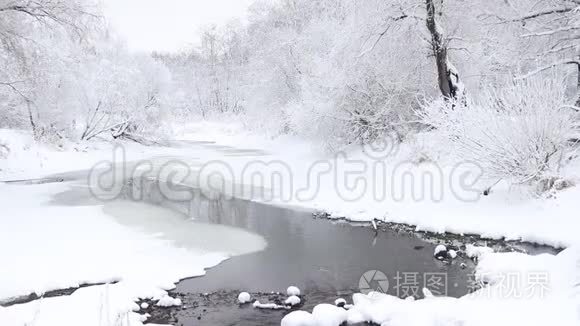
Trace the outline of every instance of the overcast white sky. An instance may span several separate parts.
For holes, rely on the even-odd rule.
[[[130,49],[138,51],[175,51],[197,42],[197,33],[200,27],[211,23],[222,24],[235,17],[245,18],[246,9],[253,0],[104,0],[105,14],[110,25],[116,30],[118,34],[126,40]]]

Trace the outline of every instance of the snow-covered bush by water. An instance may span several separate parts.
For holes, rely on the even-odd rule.
[[[426,104],[420,114],[425,123],[442,132],[453,145],[459,160],[474,162],[481,167],[486,177],[496,179],[505,179],[513,183],[526,184],[557,176],[570,148],[571,140],[576,138],[578,131],[578,114],[565,94],[565,87],[554,78],[550,79],[531,78],[511,81],[501,87],[491,87],[480,92],[481,96],[469,100],[464,103],[450,100],[437,100]]]

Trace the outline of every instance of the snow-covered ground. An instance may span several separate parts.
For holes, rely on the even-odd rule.
[[[519,253],[483,253],[480,259],[476,278],[489,283],[485,288],[460,298],[432,297],[427,290],[424,298],[417,300],[406,300],[376,292],[366,294],[355,294],[352,299],[353,306],[347,311],[328,304],[321,304],[315,307],[312,313],[301,311],[291,313],[282,320],[282,326],[336,326],[345,321],[349,323],[371,322],[386,326],[420,326],[437,325],[441,326],[472,325],[492,325],[496,326],[509,325],[578,325],[580,321],[580,274],[580,252],[576,249],[568,249],[557,255],[542,255],[534,257]]]
[[[579,319],[578,302],[578,231],[580,224],[577,215],[580,190],[576,186],[540,199],[519,188],[511,188],[500,182],[486,198],[477,195],[494,181],[481,180],[473,185],[468,181],[475,176],[476,167],[468,165],[456,167],[443,151],[435,150],[425,138],[403,146],[380,159],[385,175],[376,175],[374,156],[383,154],[353,147],[342,156],[330,156],[309,142],[291,137],[268,139],[248,133],[239,126],[204,122],[188,126],[174,135],[177,140],[183,140],[182,146],[168,148],[122,143],[127,161],[180,159],[196,175],[195,182],[204,184],[204,176],[218,176],[224,192],[273,203],[313,208],[356,221],[380,220],[415,225],[417,229],[438,232],[473,233],[492,238],[518,239],[570,248],[558,256],[547,255],[534,257],[521,254],[482,254],[478,269],[492,285],[491,296],[482,299],[472,295],[460,299],[434,298],[410,302],[388,297],[368,298],[358,295],[348,315],[391,325],[405,324],[430,325],[433,320],[445,321],[449,324],[500,325],[505,321],[521,321],[539,325],[556,320],[561,325],[576,325]],[[81,284],[117,281],[119,283],[79,289],[71,296],[42,300],[0,309],[0,325],[78,325],[138,325],[144,319],[132,311],[138,311],[135,300],[142,297],[160,299],[182,278],[203,274],[205,269],[238,252],[180,240],[180,232],[170,232],[175,229],[157,230],[155,214],[146,219],[148,227],[139,228],[135,222],[116,218],[110,209],[119,213],[119,207],[85,206],[67,206],[49,203],[53,195],[68,190],[71,183],[38,185],[0,185],[0,243],[3,268],[0,284],[0,301],[17,296],[77,286]],[[67,171],[87,169],[101,161],[114,159],[111,143],[67,144],[64,150],[34,144],[27,134],[0,130],[0,141],[11,149],[0,162],[0,180],[30,179]],[[494,290],[506,284],[496,281],[508,271],[526,275],[532,272],[546,272],[551,279],[549,295],[524,300],[502,297]],[[415,197],[403,184],[408,171],[414,176],[434,177],[433,187],[421,177],[414,180]],[[268,183],[273,172],[289,172],[280,184]],[[252,238],[250,250],[260,250],[260,239]],[[383,193],[371,187],[376,180],[375,185],[388,184]],[[580,169],[570,168],[569,177],[574,181]],[[266,181],[251,177],[254,173],[264,176]],[[239,239],[245,243],[250,235],[242,235]],[[423,158],[437,159],[438,166]],[[205,186],[214,189],[214,184],[209,182]]]
[[[146,318],[138,313],[139,308],[134,302],[141,298],[159,300],[159,305],[177,304],[166,294],[180,279],[204,275],[205,269],[214,266],[229,257],[261,250],[267,245],[262,237],[235,228],[194,222],[170,210],[141,203],[117,201],[105,203],[91,200],[86,183],[81,181],[30,185],[0,184],[0,260],[2,264],[0,283],[0,303],[34,293],[40,296],[48,291],[78,287],[85,284],[110,283],[79,289],[69,296],[43,299],[0,309],[0,325],[100,325],[141,325]],[[36,153],[12,145],[14,156],[2,162],[4,170],[3,179],[38,177],[51,173],[87,168],[104,157],[105,149],[87,153],[65,152],[55,153],[41,146]],[[46,164],[39,166],[30,158],[42,154]],[[25,135],[17,135],[12,138],[27,146]],[[135,158],[143,152],[135,150]],[[221,241],[221,236],[227,237],[229,241]]]

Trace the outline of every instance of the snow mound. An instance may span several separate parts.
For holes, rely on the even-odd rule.
[[[449,250],[448,252],[448,256],[453,259],[455,259],[457,256],[457,252],[454,250]]]
[[[445,258],[447,255],[447,247],[444,245],[441,244],[437,246],[434,251],[434,257],[438,258],[439,259]]]
[[[297,296],[294,295],[289,297],[285,300],[285,303],[286,305],[295,306],[300,304],[301,303],[301,299]]]
[[[288,309],[288,307],[281,305],[280,305],[273,303],[261,303],[260,301],[256,300],[253,304],[253,308],[264,309],[278,310],[283,309]]]
[[[183,304],[182,303],[181,299],[177,298],[173,298],[168,295],[164,295],[156,304],[156,306],[163,307],[181,306]]]
[[[312,314],[308,312],[304,311],[294,311],[284,317],[281,322],[281,326],[318,326]]]
[[[251,298],[251,295],[249,293],[245,292],[241,292],[238,296],[238,301],[240,304],[244,304],[250,302]]]
[[[299,288],[295,286],[289,286],[287,289],[287,295],[290,296],[300,296],[301,292]]]
[[[318,326],[339,326],[343,323],[347,321],[347,311],[334,305],[328,304],[320,304],[313,308],[312,314]]]
[[[473,258],[480,259],[483,255],[491,253],[493,253],[493,249],[488,247],[483,247],[477,246],[470,244],[469,243],[466,247],[466,254],[469,258]]]

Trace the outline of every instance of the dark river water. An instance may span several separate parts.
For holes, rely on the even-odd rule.
[[[182,199],[165,197],[159,185],[168,185],[147,177],[125,180],[120,197],[106,204],[96,199],[83,181],[86,173],[81,171],[40,180],[18,181],[17,183],[71,182],[70,190],[53,196],[52,203],[58,205],[101,205],[121,223],[138,227],[146,226],[148,232],[168,232],[178,236],[176,245],[216,249],[227,248],[238,254],[207,271],[205,276],[181,280],[171,295],[182,299],[182,307],[160,308],[148,301],[150,307],[140,312],[152,315],[148,322],[189,326],[200,325],[240,325],[244,326],[279,325],[281,318],[291,310],[263,310],[236,303],[239,292],[246,291],[263,303],[281,303],[286,299],[285,290],[290,285],[298,286],[302,292],[302,304],[293,309],[311,310],[318,303],[332,303],[338,298],[344,298],[350,303],[352,294],[372,290],[382,291],[403,298],[410,296],[422,298],[421,289],[427,286],[435,295],[462,296],[474,290],[473,275],[475,264],[461,253],[464,243],[482,242],[471,236],[435,235],[428,236],[413,231],[411,227],[392,225],[379,225],[378,231],[369,225],[356,224],[316,217],[313,211],[275,206],[239,199],[227,199],[217,195],[205,196],[194,187],[171,185],[174,193],[188,193]],[[553,248],[497,241],[495,249],[527,251],[531,253],[554,252]],[[446,243],[449,248],[458,249],[458,258],[438,260],[433,255],[437,243]],[[168,226],[151,222],[168,220],[170,225],[178,225],[179,231],[163,228]],[[151,220],[144,220],[144,210],[151,210]],[[239,251],[231,250],[231,244],[241,242]]]
[[[303,304],[300,309],[311,309],[317,304],[326,302],[331,303],[340,296],[350,301],[351,294],[369,289],[379,290],[402,297],[413,295],[420,299],[422,288],[426,286],[436,293],[458,297],[470,292],[470,275],[474,266],[471,260],[460,257],[453,260],[436,260],[433,255],[436,244],[420,239],[412,233],[387,229],[378,232],[367,225],[354,225],[343,222],[332,222],[324,218],[315,218],[313,212],[296,209],[279,207],[237,199],[207,198],[198,191],[185,187],[193,193],[193,200],[168,200],[162,194],[155,180],[141,180],[126,186],[124,199],[131,199],[136,192],[148,203],[166,207],[183,214],[183,218],[241,228],[262,236],[268,244],[265,250],[255,253],[234,257],[209,270],[206,276],[182,280],[173,294],[180,297],[184,303],[182,308],[150,310],[153,322],[171,322],[182,325],[278,325],[286,311],[266,311],[236,304],[239,291],[247,291],[262,302],[272,302],[285,299],[285,289],[290,285],[297,285],[303,292]],[[360,280],[368,271],[378,271],[366,275],[378,275],[374,278]],[[461,263],[467,264],[461,268]]]

